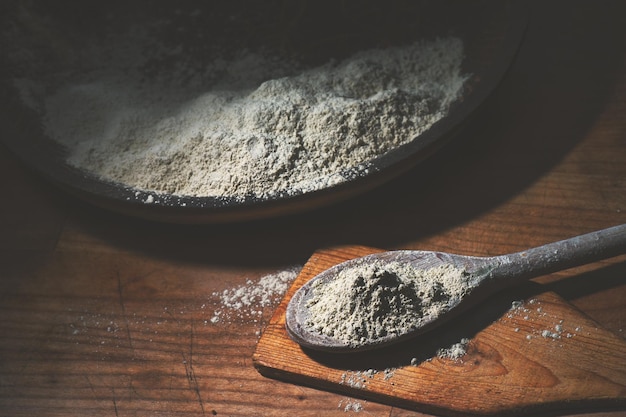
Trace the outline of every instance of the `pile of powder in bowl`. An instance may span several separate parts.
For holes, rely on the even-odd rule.
[[[364,343],[372,343],[378,340],[404,334],[413,329],[419,328],[440,316],[472,289],[471,276],[461,269],[448,265],[442,265],[423,270],[400,262],[362,262],[339,271],[334,279],[316,281],[311,288],[311,295],[307,302],[307,313],[305,325],[308,331],[329,337],[348,346],[357,347]]]
[[[462,74],[463,44],[459,38],[444,38],[382,49],[363,50],[344,59],[306,68],[290,59],[261,50],[245,51],[206,63],[202,68],[187,68],[184,60],[158,76],[146,77],[146,63],[155,61],[158,47],[145,48],[140,45],[141,36],[136,34],[124,43],[118,39],[90,69],[55,75],[53,83],[44,89],[32,80],[17,79],[15,83],[22,92],[23,101],[35,107],[41,113],[46,134],[67,149],[67,164],[89,172],[100,179],[151,193],[181,196],[243,199],[249,197],[263,199],[300,194],[322,189],[353,179],[374,169],[373,160],[415,139],[448,113],[450,107],[461,95],[466,76]],[[146,49],[151,51],[150,62],[146,57]]]

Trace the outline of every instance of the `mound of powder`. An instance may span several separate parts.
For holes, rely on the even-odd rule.
[[[467,76],[462,74],[463,44],[459,38],[446,38],[383,49],[366,50],[340,60],[307,69],[290,59],[261,50],[245,51],[191,67],[183,59],[154,76],[146,76],[146,68],[158,61],[159,47],[146,43],[146,37],[131,33],[123,38],[115,37],[94,64],[83,70],[54,75],[44,88],[34,80],[15,80],[25,101],[41,113],[46,134],[67,148],[67,162],[100,178],[144,191],[182,196],[208,196],[241,199],[252,196],[262,199],[310,192],[352,179],[369,171],[374,159],[413,140],[446,115],[452,103],[460,97]],[[170,62],[174,52],[164,51]]]
[[[470,276],[460,269],[447,265],[441,265],[426,270],[416,269],[409,265],[400,262],[380,263],[363,263],[340,271],[332,281],[317,281],[312,287],[312,294],[307,303],[308,315],[305,325],[310,331],[328,336],[349,346],[355,346],[365,343],[370,343],[382,338],[403,334],[439,316],[448,309],[449,303],[459,299],[472,288]]]

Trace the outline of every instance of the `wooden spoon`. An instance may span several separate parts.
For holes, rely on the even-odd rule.
[[[526,280],[557,271],[593,262],[626,253],[626,228],[625,224],[511,254],[489,257],[466,256],[439,252],[401,250],[373,254],[341,263],[319,274],[299,289],[289,302],[286,312],[286,330],[291,338],[304,347],[316,350],[332,352],[348,352],[368,350],[387,346],[421,334],[449,320],[498,291]],[[392,329],[385,335],[356,340],[333,337],[315,329],[311,322],[314,318],[310,313],[311,300],[316,292],[317,302],[324,302],[324,296],[319,297],[319,292],[336,279],[340,271],[372,264],[384,265],[393,262],[409,264],[413,269],[427,271],[437,267],[448,265],[462,272],[466,287],[462,297],[450,298],[436,314],[424,317],[408,330]]]

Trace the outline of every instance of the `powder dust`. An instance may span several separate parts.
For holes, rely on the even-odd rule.
[[[266,275],[256,280],[249,279],[242,285],[213,293],[212,295],[217,301],[217,306],[208,322],[213,324],[230,322],[234,320],[240,320],[257,322],[262,316],[265,308],[269,308],[276,307],[279,301],[298,274],[302,267],[294,266],[289,268]]]
[[[85,54],[89,59],[89,65],[43,78],[15,78],[14,85],[20,91],[23,103],[40,114],[46,134],[66,148],[68,164],[86,171],[101,179],[156,194],[161,194],[242,199],[251,196],[261,199],[311,192],[344,182],[375,169],[375,159],[413,140],[446,115],[452,105],[461,95],[467,76],[461,73],[463,41],[453,37],[419,41],[403,46],[365,50],[339,61],[332,61],[309,68],[293,59],[261,48],[213,55],[213,60],[192,66],[173,46],[155,42],[150,31],[134,30],[107,38]],[[163,62],[169,64],[159,70],[158,64]]]
[[[470,338],[462,338],[459,342],[455,343],[449,347],[445,348],[441,348],[437,350],[437,358],[456,360],[462,358],[467,352],[467,347],[470,341]]]
[[[566,323],[563,318],[556,316],[545,311],[541,301],[532,297],[529,301],[518,300],[513,302],[510,309],[505,318],[515,320],[518,325],[513,329],[517,333],[524,332],[526,340],[530,341],[537,338],[558,341],[562,339],[571,339],[582,332],[582,327],[571,323]],[[524,325],[522,328],[520,324]]]

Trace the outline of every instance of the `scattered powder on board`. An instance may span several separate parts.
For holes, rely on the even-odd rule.
[[[363,262],[340,271],[333,280],[328,282],[318,281],[312,288],[311,296],[307,304],[309,314],[305,324],[311,331],[328,336],[349,346],[353,346],[404,333],[412,329],[417,328],[446,311],[448,305],[459,299],[471,289],[472,282],[464,271],[448,265],[440,265],[427,270],[416,269],[405,263],[395,262],[382,263],[376,262]]]
[[[342,374],[341,379],[339,383],[341,385],[346,385],[355,388],[362,389],[366,387],[369,381],[374,378],[374,376],[378,374],[378,371],[374,369],[366,369],[368,370],[356,371],[347,371]]]
[[[526,331],[525,339],[529,341],[536,337],[557,341],[563,338],[569,339],[577,335],[583,330],[581,326],[577,325],[572,327],[569,323],[565,323],[563,319],[548,313],[543,309],[541,301],[535,299],[531,299],[526,302],[522,301],[514,301],[506,317],[508,319],[515,319],[517,323],[523,323],[528,322],[528,326],[522,327],[518,326],[513,329],[517,333]]]
[[[153,63],[176,56],[172,51],[151,43],[149,34],[132,32],[127,35],[113,37],[89,56],[96,61],[90,68],[56,75],[47,80],[15,79],[15,85],[21,93],[22,101],[42,115],[46,134],[64,146],[68,151],[67,162],[100,178],[156,194],[226,197],[240,199],[250,196],[261,198],[309,192],[349,180],[372,169],[372,160],[412,140],[446,115],[452,103],[460,97],[467,76],[462,74],[463,44],[459,38],[442,38],[389,48],[362,51],[344,59],[308,68],[289,59],[261,50],[248,50],[203,64],[202,68],[188,68],[185,60],[154,76],[145,75],[146,67],[155,70]]]
[[[437,357],[442,358],[456,360],[462,358],[467,352],[467,347],[470,341],[470,338],[462,338],[460,342],[456,343],[449,347],[445,348],[438,349],[437,353]]]

